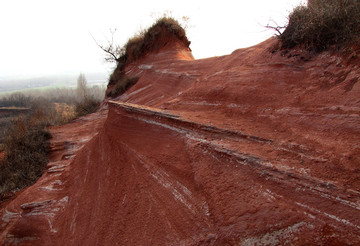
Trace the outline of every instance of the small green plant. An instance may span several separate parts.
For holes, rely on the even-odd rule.
[[[117,80],[116,84],[113,87],[107,94],[108,97],[114,98],[121,95],[122,94],[126,91],[138,81],[138,78],[136,77],[132,77],[130,78],[124,75],[124,76]]]
[[[289,22],[284,32],[279,35],[282,42],[282,48],[291,48],[298,45],[302,45],[310,50],[321,51],[328,49],[331,45],[342,45],[348,42],[350,42],[360,37],[360,1],[356,0],[309,0],[307,6],[299,6],[295,8],[289,16]]]
[[[0,198],[5,193],[21,189],[34,183],[42,174],[46,167],[48,160],[47,156],[50,149],[49,139],[52,138],[45,125],[42,121],[38,114],[31,117],[20,117],[14,121],[6,131],[6,137],[3,145],[4,147],[5,156],[0,165]]]

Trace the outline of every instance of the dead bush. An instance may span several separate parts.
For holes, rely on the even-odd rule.
[[[38,120],[37,115],[30,117],[20,117],[14,121],[6,131],[6,137],[3,145],[4,147],[5,155],[4,159],[0,165],[0,197],[4,193],[21,189],[34,183],[42,174],[46,167],[48,160],[47,156],[50,148],[49,140],[51,137],[50,133],[48,132],[44,123]]]
[[[359,38],[360,34],[360,1],[356,0],[309,0],[307,6],[299,6],[295,8],[289,16],[289,22],[283,33],[279,36],[282,42],[282,48],[291,48],[298,45],[302,45],[311,50],[320,51],[326,50],[333,45],[341,45]]]
[[[156,50],[166,45],[168,40],[162,43],[161,36],[162,35],[167,37],[165,38],[171,40],[175,38],[181,40],[188,46],[190,43],[187,39],[185,31],[178,21],[170,17],[163,17],[159,19],[149,28],[140,32],[133,37],[129,39],[125,46],[125,53],[128,63],[139,59],[144,56],[147,52]]]
[[[165,46],[173,40],[181,40],[188,48],[190,44],[186,34],[185,30],[178,21],[170,17],[165,16],[160,18],[149,28],[141,31],[131,38],[128,41],[120,50],[122,50],[121,56],[117,59],[117,66],[113,73],[110,77],[108,85],[118,85],[118,88],[112,92],[107,93],[109,97],[114,97],[124,92],[123,89],[128,89],[133,84],[129,82],[134,82],[136,78],[131,78],[128,82],[124,82],[129,79],[125,77],[124,71],[125,65],[140,59],[150,52],[156,51]],[[130,86],[121,86],[125,84]]]
[[[91,98],[87,98],[79,102],[75,105],[75,111],[77,116],[83,116],[88,114],[93,113],[99,109],[100,105],[100,100],[90,97]]]
[[[119,79],[118,79],[116,83],[113,87],[107,94],[108,97],[114,98],[121,95],[122,94],[126,91],[138,81],[138,78],[136,77],[132,77],[130,78],[124,75]]]
[[[74,119],[76,116],[75,105],[69,105],[65,103],[54,103],[54,110],[53,115],[51,115],[52,124],[55,125],[62,125],[67,123]]]

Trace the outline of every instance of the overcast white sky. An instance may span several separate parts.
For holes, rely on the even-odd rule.
[[[103,61],[103,53],[94,43],[91,34],[100,42],[104,42],[105,38],[110,37],[109,28],[117,28],[117,41],[122,44],[141,28],[146,28],[154,22],[154,15],[160,16],[164,11],[171,11],[174,17],[188,16],[191,27],[188,31],[188,38],[192,42],[190,46],[196,59],[228,54],[236,49],[254,45],[270,37],[274,32],[267,30],[264,26],[275,21],[280,25],[285,24],[290,11],[303,0],[252,0],[248,1],[230,0],[216,1],[206,0],[180,0],[176,1],[152,0],[145,1],[101,0],[96,1],[90,0],[0,0],[0,78],[9,77],[44,75],[72,72],[109,72],[109,67]]]

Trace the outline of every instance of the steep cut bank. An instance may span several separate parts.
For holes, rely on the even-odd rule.
[[[108,112],[102,111],[84,119],[88,126],[78,125],[76,132],[87,131],[86,144],[80,149],[75,149],[65,167],[56,167],[56,179],[44,192],[40,184],[49,174],[44,175],[42,179],[1,210],[1,242],[5,245],[198,245],[360,245],[360,181],[359,177],[360,91],[358,61],[328,52],[315,56],[301,50],[273,52],[278,40],[270,39],[256,46],[235,51],[231,55],[199,60],[192,60],[190,50],[174,43],[127,65],[124,70],[125,75],[140,78],[127,92],[116,98],[106,100]],[[68,128],[64,127],[64,137]]]
[[[107,114],[107,110],[102,110],[94,114],[74,120],[73,122],[62,126],[52,127],[50,129],[52,136],[50,147],[51,147],[50,160],[44,173],[40,179],[33,185],[18,193],[14,199],[1,204],[0,215],[1,220],[0,227],[0,245],[55,245],[54,236],[58,232],[58,228],[53,227],[55,222],[59,216],[61,217],[64,209],[69,199],[68,187],[69,177],[72,171],[74,158],[78,151],[95,135],[96,135],[106,119]]]

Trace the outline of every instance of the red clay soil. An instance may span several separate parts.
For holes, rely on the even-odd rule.
[[[77,119],[71,123],[63,126],[55,127],[51,127],[50,131],[52,135],[50,160],[47,170],[37,182],[32,186],[18,193],[12,201],[4,202],[5,206],[0,209],[0,216],[1,220],[0,227],[0,245],[52,245],[53,239],[53,234],[58,230],[52,226],[54,221],[61,213],[70,198],[67,192],[69,174],[71,173],[72,164],[76,152],[84,147],[84,146],[101,128],[106,118],[107,112],[105,109],[97,113]]]
[[[53,128],[53,151],[48,170],[35,185],[27,189],[0,211],[0,242],[4,245],[360,245],[360,89],[358,60],[328,52],[315,55],[299,50],[273,52],[278,40],[270,39],[254,47],[238,50],[227,56],[194,60],[189,50],[173,44],[134,63],[127,65],[126,72],[128,76],[140,76],[139,81],[124,94],[112,101],[106,100],[108,108],[64,126]]]

